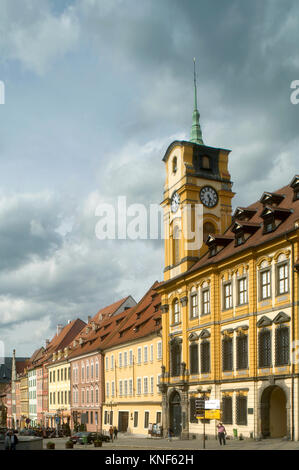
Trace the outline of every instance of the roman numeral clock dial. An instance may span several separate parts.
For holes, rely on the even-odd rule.
[[[201,189],[200,194],[200,200],[204,206],[211,208],[216,206],[218,202],[218,196],[217,192],[213,187],[209,186],[205,186]]]
[[[173,213],[177,212],[178,209],[180,204],[180,197],[178,193],[176,192],[174,192],[171,199],[171,210]]]

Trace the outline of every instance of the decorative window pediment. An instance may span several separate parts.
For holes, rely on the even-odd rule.
[[[182,338],[175,337],[170,340],[170,345],[178,345],[182,343]]]
[[[211,335],[209,331],[205,329],[203,330],[202,330],[199,336],[200,339],[205,339],[210,337]]]
[[[272,322],[268,317],[264,316],[262,317],[261,317],[259,321],[257,323],[257,327],[264,327],[272,325]]]
[[[286,314],[283,312],[279,312],[275,318],[274,317],[273,323],[276,324],[286,323],[286,322],[290,321],[290,317]]]
[[[189,336],[189,341],[194,342],[192,341],[197,341],[198,339],[198,335],[195,333],[191,333]]]

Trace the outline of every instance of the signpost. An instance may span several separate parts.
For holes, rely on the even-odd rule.
[[[197,419],[203,419],[203,447],[205,450],[205,438],[206,440],[205,431],[205,423],[206,419],[214,419],[221,420],[220,400],[212,399],[214,400],[206,400],[205,393],[206,392],[202,392],[204,396],[195,399],[195,403],[196,415]]]

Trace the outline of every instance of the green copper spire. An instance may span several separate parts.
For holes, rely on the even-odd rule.
[[[194,108],[192,120],[192,126],[191,130],[190,141],[199,144],[203,145],[202,135],[201,128],[199,122],[200,115],[198,110],[197,107],[197,92],[196,79],[195,58],[194,59]]]

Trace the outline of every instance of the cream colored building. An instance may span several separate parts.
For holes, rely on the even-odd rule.
[[[118,431],[138,435],[148,435],[154,424],[154,430],[162,426],[162,397],[158,385],[161,377],[162,355],[161,319],[160,306],[160,298],[152,288],[132,312],[127,320],[114,336],[105,350],[104,367],[105,384],[103,410],[103,420],[102,427],[104,431],[108,431],[111,425],[117,427]]]
[[[47,367],[48,369],[48,399],[49,409],[47,415],[48,421],[48,425],[52,427],[56,427],[56,418],[59,418],[59,424],[68,423],[70,419],[70,403],[71,399],[70,394],[71,387],[70,386],[70,366],[68,362],[68,354],[69,350],[67,347],[63,350],[59,350],[53,354],[52,360]]]

